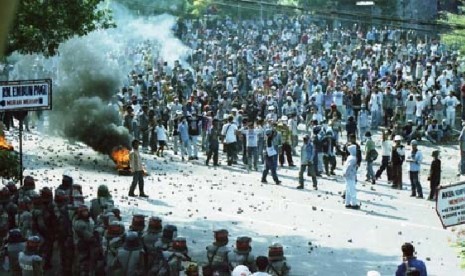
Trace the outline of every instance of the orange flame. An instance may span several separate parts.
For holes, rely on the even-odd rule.
[[[129,155],[130,151],[126,148],[121,146],[117,147],[112,151],[111,156],[112,160],[116,163],[116,169],[121,170],[129,170],[130,166],[129,159]]]
[[[0,150],[5,150],[12,151],[14,149],[12,145],[6,140],[5,136],[1,135],[0,138]]]

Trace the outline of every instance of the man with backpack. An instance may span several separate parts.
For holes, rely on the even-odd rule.
[[[419,260],[414,256],[415,250],[414,246],[410,243],[404,243],[401,248],[403,255],[403,263],[398,266],[397,270],[395,275],[397,276],[412,275],[427,276],[427,272],[425,264],[423,261]]]

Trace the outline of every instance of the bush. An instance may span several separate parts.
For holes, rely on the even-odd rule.
[[[13,151],[4,150],[0,150],[0,177],[13,180],[16,181],[20,179],[20,164],[19,155],[17,152]]]

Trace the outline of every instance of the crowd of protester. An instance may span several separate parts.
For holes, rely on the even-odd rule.
[[[465,139],[465,135],[459,135],[462,129],[459,109],[465,92],[462,88],[464,65],[457,52],[447,47],[436,38],[413,31],[354,25],[332,29],[312,22],[310,17],[278,17],[272,20],[251,20],[235,21],[231,19],[205,21],[189,20],[179,21],[175,29],[177,34],[192,50],[185,64],[176,60],[172,65],[161,58],[153,60],[149,41],[131,48],[129,62],[133,68],[125,81],[126,85],[118,95],[123,124],[134,138],[141,140],[141,150],[161,156],[169,149],[183,161],[198,160],[200,151],[206,155],[205,165],[219,166],[223,155],[226,166],[242,163],[247,170],[262,170],[262,182],[267,183],[267,175],[270,171],[274,182],[279,185],[278,166],[296,167],[295,159],[300,159],[299,189],[303,188],[304,172],[312,178],[313,187],[317,189],[318,177],[334,175],[339,163],[336,156],[341,156],[343,161],[350,157],[348,146],[356,143],[356,170],[360,167],[362,160],[368,161],[366,180],[374,184],[386,169],[392,188],[402,188],[402,163],[409,161],[409,173],[413,172],[412,191],[422,186],[416,177],[421,159],[418,143],[439,145]],[[465,173],[465,151],[461,149],[460,175]],[[380,168],[375,172],[372,166],[379,154],[382,159]],[[434,199],[434,189],[440,182],[434,177],[430,199]],[[404,146],[412,143],[410,155],[405,158]],[[381,134],[383,142],[371,138]],[[422,193],[411,191],[414,196],[423,197]]]
[[[346,179],[345,207],[355,209],[360,208],[356,195],[357,171],[365,160],[367,181],[375,185],[385,170],[393,189],[403,189],[402,175],[407,161],[412,197],[424,198],[419,174],[423,156],[418,144],[442,144],[460,140],[461,157],[458,172],[465,175],[465,140],[461,120],[465,90],[462,86],[464,65],[457,52],[448,48],[436,38],[413,31],[354,25],[333,28],[313,22],[309,16],[295,17],[279,17],[265,21],[221,19],[208,21],[192,20],[179,21],[174,31],[192,50],[186,61],[167,62],[153,53],[150,40],[129,48],[124,63],[132,67],[118,96],[117,106],[121,114],[122,123],[129,131],[132,139],[140,140],[141,151],[163,157],[169,152],[179,156],[182,162],[195,162],[204,153],[206,165],[244,166],[247,171],[262,171],[262,182],[267,184],[267,174],[271,173],[274,183],[280,185],[278,167],[299,165],[297,189],[304,189],[304,174],[311,177],[313,189],[318,189],[318,179],[324,176],[331,177],[343,163],[341,175]],[[50,251],[55,241],[60,249],[74,243],[78,254],[72,258],[61,256],[62,265],[75,259],[79,271],[87,272],[102,266],[90,264],[90,260],[104,263],[105,270],[113,269],[119,272],[145,270],[139,273],[147,273],[154,266],[158,269],[180,269],[179,264],[189,259],[185,239],[176,237],[176,226],[162,227],[160,218],[150,218],[144,235],[145,219],[135,215],[129,232],[123,235],[124,225],[110,221],[120,216],[114,207],[101,214],[80,204],[76,205],[75,218],[58,215],[59,204],[76,196],[63,188],[64,192],[55,192],[55,208],[48,210],[45,206],[51,206],[50,191],[42,189],[39,196],[35,194],[28,196],[34,232],[19,232],[10,226],[9,238],[21,234],[26,240],[26,252],[41,252],[46,268],[50,266]],[[225,230],[215,231],[215,241],[208,251],[204,273],[228,275],[236,265],[245,264],[249,271],[266,270],[273,275],[287,275],[272,272],[269,264],[278,259],[288,270],[280,245],[270,246],[270,256],[254,259],[250,252],[250,237],[238,237],[234,251],[226,247],[228,234]],[[68,231],[65,239],[41,231],[41,224],[52,218],[69,220],[72,231]],[[428,199],[435,199],[435,192],[441,181],[441,166],[439,150],[434,152],[429,176],[430,188]],[[233,257],[224,257],[241,252],[249,256],[233,264]],[[151,240],[145,245],[145,237],[157,234],[158,244]],[[414,261],[409,269],[427,270]],[[40,206],[42,215],[34,215],[35,205]],[[372,165],[378,159],[382,165],[375,171]],[[373,140],[374,135],[381,135],[382,141]],[[279,258],[274,258],[272,250],[278,251]],[[18,201],[18,211],[25,207]],[[70,255],[73,250],[59,250]],[[112,250],[117,243],[122,249]],[[143,251],[147,254],[130,253]],[[95,258],[100,254],[106,258]],[[11,120],[5,120],[7,127]]]

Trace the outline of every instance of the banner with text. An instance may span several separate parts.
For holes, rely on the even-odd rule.
[[[441,187],[438,191],[437,199],[436,204],[436,210],[439,217],[443,225],[443,227],[447,227],[461,224],[465,224],[465,182],[460,182],[453,185]]]
[[[6,81],[0,82],[0,111],[37,110],[44,110],[51,109],[52,105],[52,79],[44,79],[42,80],[34,80]]]

